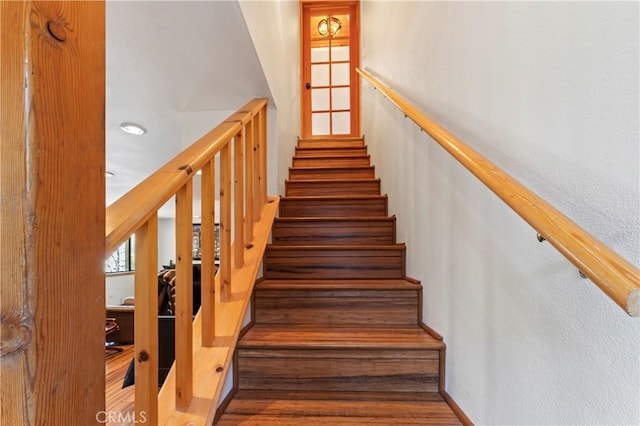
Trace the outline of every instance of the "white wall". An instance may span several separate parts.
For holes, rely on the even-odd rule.
[[[239,0],[240,6],[269,86],[277,112],[276,123],[276,138],[270,141],[269,170],[275,166],[273,148],[277,146],[277,172],[276,180],[278,193],[284,194],[284,181],[288,175],[288,170],[300,130],[300,95],[299,91],[300,75],[299,69],[300,37],[299,2],[287,0],[259,1]],[[273,181],[270,174],[270,189]]]
[[[122,304],[125,298],[134,295],[134,273],[124,273],[122,274],[109,274],[105,276],[106,300],[106,305],[118,305]]]
[[[424,321],[444,335],[447,346],[446,389],[476,424],[640,424],[640,321],[629,317],[589,281],[580,279],[575,268],[548,244],[539,244],[532,229],[379,94],[363,82],[363,126],[378,175],[390,197],[390,211],[398,216],[398,238],[408,244],[408,274],[421,280],[424,286]],[[640,264],[639,117],[639,41],[638,2],[417,2],[365,1],[362,6],[362,65],[371,72],[630,261]]]

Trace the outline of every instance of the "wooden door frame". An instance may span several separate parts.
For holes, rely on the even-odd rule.
[[[360,0],[300,0],[300,123],[300,133],[303,138],[330,138],[335,136],[311,136],[311,115],[305,112],[310,109],[311,96],[306,94],[306,84],[307,80],[305,72],[305,64],[310,62],[310,52],[305,50],[304,38],[305,10],[316,10],[333,9],[343,7],[351,8],[355,19],[350,24],[351,38],[354,42],[350,47],[350,62],[351,66],[350,77],[351,92],[350,96],[351,120],[351,132],[349,137],[360,136],[361,123],[360,102],[360,79],[355,69],[360,66]]]

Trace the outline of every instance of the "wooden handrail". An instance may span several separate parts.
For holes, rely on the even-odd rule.
[[[355,70],[385,96],[409,118],[413,121],[508,205],[605,293],[626,311],[630,315],[636,317],[640,316],[640,269],[627,261],[603,243],[576,224],[566,216],[487,159],[471,148],[397,94],[377,80],[369,73],[360,69]]]
[[[261,98],[249,102],[106,209],[105,253],[111,253],[132,234],[136,234],[136,253],[134,331],[135,349],[135,419],[143,415],[151,424],[166,424],[168,418],[210,424],[232,357],[251,293],[277,209],[279,199],[266,197],[267,99]],[[175,362],[160,393],[162,404],[158,404],[158,316],[157,269],[158,211],[174,194],[176,199],[175,328]],[[206,240],[202,242],[201,306],[194,325],[192,286],[180,283],[192,283],[193,179],[201,169],[201,236]],[[219,185],[220,207],[220,272],[214,276],[215,161],[218,154],[220,161]],[[243,158],[245,146],[256,153]]]

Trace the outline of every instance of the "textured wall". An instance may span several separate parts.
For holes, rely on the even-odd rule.
[[[408,274],[421,280],[424,286],[424,321],[444,335],[447,346],[447,390],[476,424],[640,424],[640,320],[630,318],[589,281],[580,279],[575,268],[548,244],[539,244],[531,228],[377,92],[363,82],[363,129],[384,190],[390,194],[390,211],[398,216],[398,238],[408,244]],[[637,266],[640,262],[639,119],[639,3],[535,2],[366,2],[362,6],[362,63],[365,68]]]
[[[269,159],[269,168],[277,167],[278,172],[277,183],[278,192],[284,194],[284,181],[288,174],[288,170],[300,130],[300,110],[299,71],[300,65],[299,6],[297,1],[278,0],[266,1],[239,0],[240,6],[275,103],[277,118],[276,124],[277,130],[275,143],[277,144],[277,159],[270,152]]]

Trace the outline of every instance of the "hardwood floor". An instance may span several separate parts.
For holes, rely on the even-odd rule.
[[[106,355],[105,370],[106,377],[105,408],[106,414],[103,419],[110,420],[106,424],[112,426],[126,425],[133,424],[133,420],[134,402],[134,393],[135,385],[122,389],[123,380],[128,367],[134,354],[134,345],[124,345],[119,347],[125,349],[121,352],[107,351]]]

